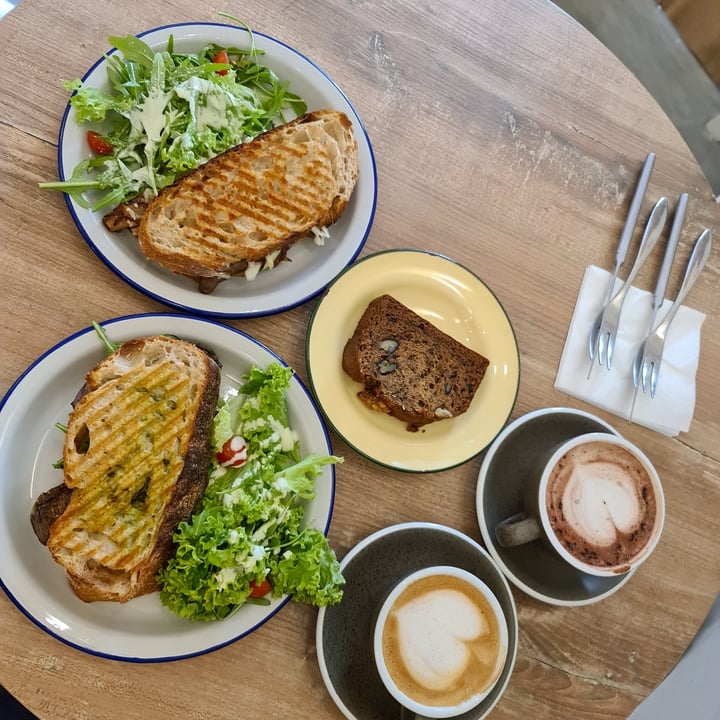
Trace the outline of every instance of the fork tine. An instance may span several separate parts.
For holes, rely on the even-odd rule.
[[[607,348],[607,367],[609,371],[612,366],[612,362],[613,358],[616,334],[614,333],[609,333],[608,337]]]
[[[641,383],[643,394],[647,392],[648,369],[651,365],[645,358],[643,361],[641,373]]]
[[[598,338],[597,347],[597,356],[598,362],[601,366],[604,365],[605,351],[605,344],[606,334],[604,331],[599,334]]]
[[[643,366],[645,362],[646,344],[644,340],[636,351],[636,353],[633,359],[632,368],[633,385],[637,388],[641,383],[641,375]]]
[[[660,361],[656,362],[653,362],[650,375],[650,390],[651,398],[654,398],[658,379]]]
[[[652,348],[651,355],[653,363],[650,372],[650,389],[651,397],[654,398],[659,377],[659,372],[663,357],[663,351],[668,331],[677,311],[682,307],[682,303],[704,267],[710,255],[711,249],[711,233],[710,229],[705,229],[698,237],[691,253],[680,288],[671,306],[663,318],[662,322],[651,332],[651,340]]]

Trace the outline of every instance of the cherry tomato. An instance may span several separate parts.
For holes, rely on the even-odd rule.
[[[112,144],[104,140],[100,135],[100,134],[94,131],[87,131],[87,141],[89,146],[92,151],[99,155],[111,155],[113,152],[113,148]]]
[[[213,63],[224,64],[230,64],[230,60],[227,51],[224,49],[217,52],[213,59]],[[217,70],[216,73],[223,76],[227,74],[228,70],[223,68],[222,70]]]
[[[272,591],[272,587],[267,579],[263,579],[259,584],[254,581],[250,581],[251,592],[250,593],[250,597],[255,598],[263,597]]]
[[[234,435],[226,441],[221,448],[220,452],[216,453],[216,458],[219,464],[225,467],[241,467],[247,460],[247,446],[244,439],[238,435]]]

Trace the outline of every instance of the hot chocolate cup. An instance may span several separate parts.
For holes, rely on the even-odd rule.
[[[429,718],[446,718],[458,716],[476,707],[492,691],[500,676],[507,660],[509,637],[507,622],[500,603],[487,585],[472,573],[456,567],[443,565],[424,568],[409,575],[396,584],[383,601],[376,618],[373,641],[376,668],[381,679],[390,694],[404,707],[417,715]]]
[[[646,560],[655,548],[660,538],[664,522],[664,496],[658,473],[646,455],[634,444],[622,437],[605,433],[590,433],[575,437],[561,444],[533,477],[529,478],[524,493],[524,511],[503,521],[495,528],[496,539],[503,547],[511,547],[534,541],[546,542],[566,562],[578,570],[592,575],[608,577],[629,572]]]

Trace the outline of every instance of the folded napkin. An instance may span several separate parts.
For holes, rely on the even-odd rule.
[[[570,395],[668,436],[674,436],[689,429],[695,406],[695,379],[699,356],[701,328],[705,314],[684,306],[679,309],[668,331],[655,397],[639,388],[634,408],[630,419],[634,389],[632,377],[632,362],[637,349],[647,333],[652,311],[652,293],[633,287],[628,291],[622,310],[611,370],[595,361],[589,379],[588,374],[590,366],[588,343],[589,330],[607,297],[611,274],[600,268],[590,265],[586,270],[574,311],[556,377],[555,388]],[[657,315],[655,325],[662,319],[672,303],[665,299]],[[615,292],[622,286],[622,279],[615,282]]]

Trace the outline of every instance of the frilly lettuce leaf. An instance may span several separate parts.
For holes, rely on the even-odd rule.
[[[289,594],[299,601],[321,606],[340,602],[344,582],[336,556],[321,531],[304,525],[304,502],[315,497],[315,484],[325,465],[342,462],[342,457],[312,454],[302,459],[296,433],[286,426],[288,416],[285,396],[293,370],[273,362],[265,370],[254,367],[243,379],[237,393],[221,402],[212,433],[216,453],[231,436],[242,435],[248,447],[248,461],[239,468],[221,468],[213,461],[208,487],[195,514],[179,527],[174,537],[177,547],[176,554],[159,574],[161,602],[180,616],[197,620],[213,620],[226,618],[246,602],[269,602],[250,598],[251,582],[270,581],[274,598]]]

